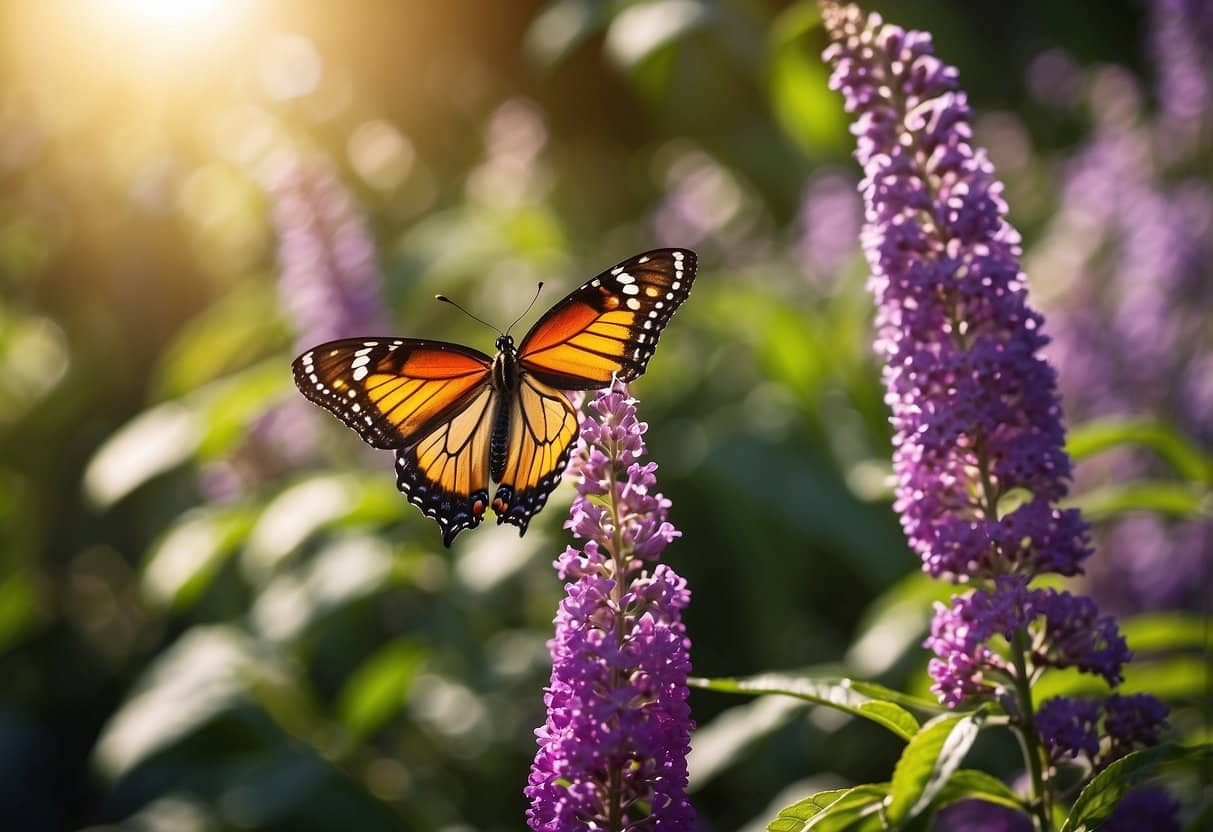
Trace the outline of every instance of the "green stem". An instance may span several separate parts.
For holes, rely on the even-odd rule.
[[[1052,821],[1050,809],[1049,786],[1035,723],[1031,686],[1027,668],[1028,635],[1024,629],[1017,629],[1014,633],[1011,644],[1012,659],[1015,669],[1015,684],[1018,702],[1022,717],[1022,723],[1016,731],[1031,780],[1030,807],[1038,832],[1052,832]]]

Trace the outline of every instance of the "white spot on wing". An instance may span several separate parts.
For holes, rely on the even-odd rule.
[[[619,283],[624,285],[631,284],[635,282],[635,278],[631,275],[627,273],[623,273],[618,275],[617,279]]]
[[[627,284],[622,286],[622,292],[626,295],[634,296],[639,294],[639,287],[633,284]]]
[[[355,381],[360,381],[368,375],[368,369],[364,366],[360,366],[354,369],[352,376]]]
[[[635,298],[629,297],[626,301],[627,308],[633,311],[639,310],[641,305],[639,301]]]

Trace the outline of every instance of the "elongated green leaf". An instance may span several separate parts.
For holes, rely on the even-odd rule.
[[[888,811],[890,821],[897,824],[916,816],[931,803],[952,777],[978,735],[984,716],[981,712],[967,716],[944,714],[930,721],[911,739],[895,767],[890,792],[891,800]]]
[[[859,676],[876,676],[886,673],[908,656],[920,654],[922,641],[929,629],[932,612],[932,601],[945,601],[958,590],[955,586],[933,579],[921,572],[912,572],[895,583],[866,608],[856,636],[845,656],[846,666]]]
[[[827,88],[828,70],[819,57],[821,46],[816,36],[820,25],[820,13],[815,2],[803,2],[791,6],[778,17],[772,29],[768,67],[768,94],[779,124],[787,136],[809,155],[815,157],[835,148],[845,136],[843,110]]]
[[[1070,503],[1081,509],[1090,519],[1097,520],[1132,511],[1151,511],[1179,518],[1190,518],[1210,514],[1211,500],[1207,490],[1200,487],[1169,481],[1133,481],[1093,490],[1074,498]]]
[[[1089,423],[1070,429],[1067,446],[1072,458],[1081,459],[1121,445],[1145,446],[1155,452],[1187,480],[1198,483],[1213,484],[1213,461],[1184,436],[1168,426],[1153,421],[1126,419],[1108,419]]]
[[[856,691],[875,700],[888,702],[931,713],[946,713],[949,709],[935,700],[900,692],[879,684],[860,680],[849,680],[852,688]]]
[[[696,726],[695,739],[689,759],[691,778],[690,789],[697,791],[744,756],[745,751],[811,707],[810,703],[787,696],[762,696],[725,710],[705,725]]]
[[[1135,752],[1111,764],[1093,779],[1082,791],[1061,828],[1061,832],[1083,832],[1095,829],[1109,817],[1118,802],[1132,787],[1157,774],[1165,767],[1179,763],[1200,761],[1206,764],[1213,756],[1213,744],[1191,747],[1168,744]]]
[[[767,832],[794,832],[805,828],[805,822],[817,815],[851,790],[847,788],[819,792],[782,809],[774,820],[767,825]]]
[[[406,639],[398,639],[380,649],[359,667],[341,691],[338,708],[342,722],[358,736],[363,737],[377,730],[403,706],[407,694],[427,654],[425,648]]]
[[[860,824],[866,819],[876,819],[888,793],[888,783],[859,785],[852,788],[821,792],[783,809],[767,827],[767,832],[805,832],[810,829],[819,832],[836,832],[861,828]]]
[[[1204,616],[1175,612],[1146,614],[1120,619],[1120,630],[1135,655],[1151,652],[1181,650],[1205,650],[1210,636]]]
[[[246,539],[253,525],[254,514],[251,508],[240,506],[220,506],[196,509],[178,518],[169,530],[160,537],[149,552],[142,570],[142,590],[146,598],[154,604],[180,609],[187,607],[202,595],[226,560]]]
[[[936,796],[933,809],[941,809],[964,799],[977,799],[1015,809],[1023,809],[1023,804],[1011,789],[998,779],[983,771],[972,769],[962,769],[955,772]]]
[[[877,701],[865,696],[854,689],[850,680],[833,678],[818,678],[773,673],[740,679],[691,679],[688,683],[701,688],[730,693],[755,694],[782,694],[799,698],[865,718],[882,725],[907,741],[917,733],[919,724],[913,715],[895,703]]]
[[[150,479],[183,463],[192,456],[202,442],[205,426],[196,410],[176,401],[164,403],[142,413],[109,437],[89,462],[84,472],[83,483],[86,495],[96,507],[107,508]]]

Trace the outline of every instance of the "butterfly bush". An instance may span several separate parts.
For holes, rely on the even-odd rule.
[[[637,420],[635,402],[620,382],[597,394],[580,424],[581,438],[569,468],[577,492],[566,527],[584,541],[580,550],[569,547],[554,563],[568,591],[557,612],[555,637],[549,642],[554,667],[546,694],[547,722],[536,731],[539,745],[525,793],[532,803],[527,815],[531,829],[549,832],[580,830],[688,830],[694,828],[694,813],[685,793],[690,733],[693,727],[688,704],[689,640],[680,616],[691,598],[684,579],[657,558],[680,533],[666,518],[671,503],[655,490],[655,462],[643,463],[645,423]]]
[[[1047,573],[1076,576],[1091,553],[1089,529],[1078,510],[1061,508],[1071,476],[1055,372],[1043,357],[1043,318],[1028,302],[1019,235],[1007,221],[1002,187],[984,150],[971,146],[970,110],[955,69],[934,56],[930,34],[884,24],[879,15],[865,16],[855,7],[824,4],[823,17],[831,42],[824,55],[832,70],[830,85],[844,96],[864,173],[865,224],[861,237],[871,272],[869,287],[878,305],[875,346],[885,363],[886,400],[892,410],[897,510],[908,539],[931,575],[973,587],[937,608],[926,646],[936,654],[929,667],[934,691],[949,708],[980,699],[999,701],[1022,739],[1033,788],[1032,808],[1041,828],[1050,828],[1047,763],[1084,754],[1096,766],[1156,738],[1167,710],[1152,696],[1126,703],[1114,697],[1101,707],[1057,698],[1035,713],[1031,685],[1048,668],[1075,668],[1117,685],[1130,654],[1113,618],[1102,616],[1092,598],[1031,586],[1032,578]]]

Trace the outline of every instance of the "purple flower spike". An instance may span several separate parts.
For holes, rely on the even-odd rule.
[[[933,576],[991,578],[1008,572],[1077,574],[1089,552],[1087,527],[1075,511],[1057,509],[1070,477],[1054,371],[1039,355],[1046,342],[1040,315],[1028,305],[1025,278],[1019,267],[1020,235],[1006,222],[1002,188],[983,149],[971,147],[970,111],[955,70],[933,56],[930,35],[884,24],[878,14],[865,18],[856,7],[827,5],[823,16],[832,42],[824,56],[832,66],[831,87],[843,93],[847,110],[856,115],[857,158],[866,173],[860,186],[867,214],[862,240],[871,270],[869,286],[878,303],[876,350],[885,358],[884,376],[895,432],[896,507],[909,540]],[[1012,491],[1029,497],[1005,514],[1000,501]]]
[[[570,547],[554,563],[568,590],[556,617],[556,635],[549,643],[554,665],[546,697],[548,722],[536,731],[539,745],[525,793],[532,803],[527,815],[531,829],[549,832],[581,830],[690,830],[695,816],[685,793],[691,721],[687,699],[690,643],[680,616],[691,598],[684,580],[665,564],[654,564],[664,547],[681,534],[666,520],[670,502],[654,490],[656,464],[637,461],[646,453],[642,437],[648,426],[636,418],[635,403],[621,382],[598,394],[581,424],[581,440],[569,469],[578,489],[566,527],[585,542],[582,552]]]
[[[266,187],[273,201],[273,218],[279,241],[278,255],[281,271],[279,287],[283,305],[297,329],[300,348],[336,338],[378,334],[386,330],[383,318],[382,280],[376,259],[374,243],[361,210],[339,180],[331,164],[321,157],[295,158],[276,172]]]

